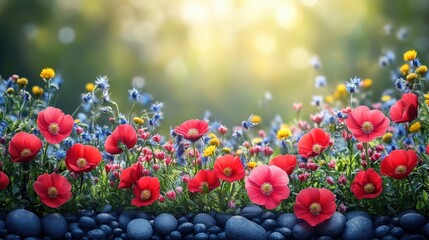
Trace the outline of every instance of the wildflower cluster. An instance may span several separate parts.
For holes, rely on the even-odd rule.
[[[293,122],[286,123],[278,116],[271,123],[269,129],[264,129],[262,118],[254,114],[231,129],[211,119],[208,115],[203,119],[190,119],[174,127],[166,137],[156,131],[163,118],[163,103],[155,102],[139,88],[128,90],[131,109],[125,116],[110,96],[108,77],[100,77],[85,86],[87,92],[82,94],[81,103],[70,116],[55,106],[55,98],[60,85],[53,69],[43,69],[40,75],[46,87],[33,87],[32,94],[26,91],[28,80],[15,75],[1,81],[0,88],[2,94],[0,122],[1,143],[0,172],[0,205],[4,210],[22,206],[43,212],[59,209],[67,211],[90,207],[96,208],[108,203],[117,206],[135,206],[151,212],[234,211],[238,207],[252,203],[286,212],[294,211],[296,216],[314,226],[329,218],[337,211],[343,212],[350,209],[364,209],[373,214],[396,214],[407,209],[414,209],[428,215],[429,168],[427,132],[429,128],[429,93],[425,93],[424,84],[427,68],[418,61],[416,51],[408,51],[403,55],[408,67],[400,66],[397,81],[406,82],[400,90],[400,99],[395,100],[393,90],[389,94],[389,105],[382,103],[367,104],[364,89],[371,88],[372,80],[355,77],[345,84],[337,86],[335,93],[324,102],[322,97],[313,98],[313,104],[318,110],[307,119],[300,115],[303,105],[299,103],[292,104],[298,116]],[[317,87],[326,86],[326,80],[318,76]],[[136,115],[135,107],[142,108]]]

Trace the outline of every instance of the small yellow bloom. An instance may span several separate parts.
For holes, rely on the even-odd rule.
[[[426,65],[422,65],[416,69],[416,72],[421,75],[422,75],[426,74],[427,70],[427,66]]]
[[[212,137],[209,142],[209,144],[217,147],[220,145],[220,140],[216,137]]]
[[[263,139],[259,137],[256,137],[252,139],[252,144],[255,145],[262,143]]]
[[[235,153],[236,156],[238,156],[242,154],[243,154],[243,150],[241,149],[237,149]]]
[[[392,133],[388,132],[389,133],[385,133],[382,138],[382,141],[386,143],[390,143],[392,140]]]
[[[253,124],[260,124],[262,123],[262,119],[261,116],[257,115],[253,115],[251,121]]]
[[[203,152],[203,156],[206,157],[213,155],[214,151],[215,153],[216,147],[217,146],[211,145],[207,147],[206,147]]]
[[[292,134],[291,130],[288,128],[282,128],[278,130],[277,135],[277,139],[281,141],[291,136]]]
[[[328,103],[332,103],[334,101],[334,97],[331,95],[329,95],[325,97],[325,101]]]
[[[426,98],[425,103],[429,108],[429,99],[427,99]]]
[[[55,77],[55,73],[54,69],[50,68],[46,68],[42,69],[42,70],[40,74],[40,77],[44,79],[44,80],[48,80],[53,78]]]
[[[5,91],[9,94],[10,94],[14,93],[14,89],[13,88],[9,88]]]
[[[227,147],[224,147],[222,150],[223,153],[226,154],[230,154],[231,153],[231,149]]]
[[[409,131],[413,133],[417,132],[419,131],[421,127],[421,123],[418,121],[416,122],[410,125],[412,126],[409,127]]]
[[[43,88],[42,88],[38,86],[33,86],[32,88],[32,92],[35,97],[39,97],[43,95],[44,91]]]
[[[415,73],[411,73],[406,76],[406,80],[409,82],[412,82],[419,76]]]
[[[342,95],[347,95],[347,88],[345,84],[338,84],[336,90],[337,91]]]
[[[17,80],[17,84],[21,87],[25,87],[28,83],[28,79],[26,78],[20,78]]]
[[[252,162],[248,162],[247,165],[248,168],[251,169],[255,168],[257,166],[257,162],[250,161]]]
[[[408,51],[404,53],[404,61],[411,61],[415,59],[417,55],[417,52],[414,50],[408,50]]]
[[[134,117],[133,119],[134,123],[138,125],[142,125],[144,123],[144,119],[139,117]]]
[[[391,96],[389,95],[384,95],[381,97],[381,101],[384,102],[386,102],[390,100],[391,100]]]
[[[88,92],[92,92],[94,90],[95,86],[95,84],[93,83],[87,83],[85,86],[85,90]]]
[[[407,75],[409,71],[409,66],[408,64],[404,64],[399,68],[401,69],[399,69],[402,75]]]
[[[361,84],[361,87],[367,89],[365,88],[369,88],[371,87],[373,83],[371,79],[367,78],[365,79],[363,79],[360,84]]]
[[[80,119],[75,119],[74,122],[76,123],[80,123],[81,122]]]

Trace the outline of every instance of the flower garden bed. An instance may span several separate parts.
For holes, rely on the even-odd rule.
[[[28,80],[15,75],[1,81],[0,122],[1,149],[0,168],[0,207],[4,214],[0,215],[0,237],[7,239],[33,238],[78,239],[261,239],[424,239],[429,237],[428,206],[429,176],[428,142],[429,120],[429,97],[424,88],[427,67],[418,60],[416,51],[412,50],[404,54],[405,63],[396,71],[394,84],[398,91],[389,90],[382,94],[383,102],[369,103],[365,93],[371,85],[371,80],[354,78],[345,84],[340,84],[326,103],[316,98],[313,103],[317,112],[306,119],[301,116],[302,103],[292,105],[297,117],[290,124],[277,117],[265,129],[260,116],[252,115],[231,130],[207,116],[202,120],[192,119],[179,124],[165,137],[156,132],[163,118],[162,103],[154,102],[140,88],[128,90],[132,108],[124,115],[111,97],[108,78],[100,77],[87,85],[80,104],[72,114],[66,114],[54,105],[62,80],[56,77],[54,69],[43,69],[40,75],[45,87],[33,86],[31,93],[27,90]]]

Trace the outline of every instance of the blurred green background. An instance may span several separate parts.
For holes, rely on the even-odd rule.
[[[162,0],[151,1],[127,0],[60,0],[56,1],[42,0],[26,1],[0,0],[0,73],[4,79],[15,73],[30,80],[30,85],[44,85],[38,74],[43,67],[52,67],[62,76],[64,83],[57,105],[70,114],[80,103],[80,93],[85,91],[85,83],[94,81],[98,75],[107,75],[110,81],[113,99],[117,100],[123,113],[130,109],[127,90],[131,88],[131,81],[144,79],[145,84],[143,90],[165,104],[164,130],[191,118],[202,118],[204,111],[209,109],[213,118],[227,125],[239,124],[252,113],[261,115],[264,121],[268,121],[278,113],[287,121],[293,117],[292,102],[304,103],[304,113],[314,112],[316,108],[309,104],[313,95],[326,95],[333,92],[336,85],[356,76],[373,79],[374,99],[380,99],[379,91],[391,86],[390,71],[402,65],[402,53],[409,49],[416,49],[423,63],[428,63],[428,20],[429,1],[351,0],[179,0],[172,1]],[[396,53],[396,59],[392,67],[379,67],[379,57],[389,51]],[[314,88],[314,78],[319,75],[324,75],[328,83],[327,88]],[[313,69],[310,63],[316,57],[321,61],[321,69]]]

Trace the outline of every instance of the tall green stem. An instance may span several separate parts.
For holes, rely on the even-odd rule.
[[[368,169],[370,166],[370,161],[368,151],[368,143],[363,143],[365,151],[365,156],[367,165],[366,168]]]
[[[196,150],[196,146],[195,142],[193,142],[193,146],[194,162],[194,168],[195,170],[194,175],[197,174],[198,170],[197,157]]]

